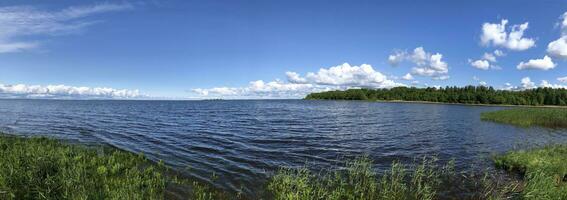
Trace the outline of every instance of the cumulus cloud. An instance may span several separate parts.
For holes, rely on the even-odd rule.
[[[549,43],[547,47],[547,53],[551,56],[558,58],[567,59],[567,12],[566,12],[561,16],[562,22],[558,25],[560,25],[561,32],[561,36],[560,38]]]
[[[320,85],[342,86],[357,87],[366,87],[385,88],[399,86],[400,84],[393,82],[395,81],[389,80],[386,76],[379,72],[374,70],[372,66],[367,64],[363,64],[360,66],[352,66],[347,63],[341,65],[328,68],[321,68],[317,73],[311,72],[307,74],[304,79],[309,83]]]
[[[105,3],[88,6],[69,7],[59,11],[46,11],[38,9],[34,7],[26,6],[22,6],[0,7],[0,53],[19,52],[39,47],[40,42],[21,38],[25,36],[50,35],[58,35],[71,33],[79,31],[95,22],[96,21],[85,19],[92,15],[107,12],[125,10],[133,7],[129,4],[120,4]]]
[[[415,78],[409,73],[408,73],[401,78],[404,80],[412,80]]]
[[[286,83],[278,80],[269,82],[265,82],[260,80],[250,82],[248,86],[242,87],[219,87],[206,89],[198,88],[191,91],[203,97],[219,97],[252,98],[301,98],[309,93],[313,92],[329,90],[331,88],[322,87],[318,87],[312,84],[308,84]]]
[[[468,61],[471,66],[475,68],[483,70],[496,69],[501,69],[500,67],[494,64],[495,63],[497,62],[497,57],[501,57],[505,55],[502,51],[496,49],[493,53],[485,52],[482,57],[481,59],[475,60],[474,61],[470,59]]]
[[[388,60],[388,61],[392,66],[396,66],[400,63],[406,59],[407,53],[402,51],[399,51],[395,53],[391,55],[389,55]]]
[[[417,47],[411,52],[397,52],[394,54],[390,55],[388,59],[391,64],[396,65],[403,61],[409,61],[416,65],[412,68],[411,73],[413,75],[425,76],[430,77],[435,80],[444,80],[448,78],[448,64],[443,60],[443,55],[439,53],[435,53],[433,54],[425,51],[423,47]]]
[[[549,43],[547,49],[547,53],[552,56],[555,57],[560,58],[567,59],[567,36],[563,36],[558,39]]]
[[[485,70],[486,70],[490,69],[490,65],[489,61],[485,60],[479,60],[473,61],[469,60],[470,65],[478,69]]]
[[[535,83],[531,81],[530,77],[525,77],[521,79],[521,88],[519,89],[531,89],[536,88]]]
[[[307,83],[307,80],[305,78],[299,77],[301,76],[297,73],[295,72],[286,72],[286,74],[287,78],[290,83],[295,83],[302,84]]]
[[[510,83],[506,83],[501,89],[506,90],[512,90],[519,91],[523,90],[534,89],[538,87],[544,88],[567,89],[567,85],[555,84],[553,84],[546,80],[541,80],[540,84],[536,85],[530,78],[531,77],[526,77],[522,78],[519,86],[514,86]]]
[[[558,81],[563,83],[567,83],[567,76],[565,77],[561,77],[557,78]]]
[[[479,84],[480,85],[482,86],[486,86],[488,84],[484,81],[480,81]]]
[[[517,69],[521,70],[528,69],[548,70],[555,68],[556,65],[549,56],[544,56],[544,58],[542,59],[532,59],[526,62],[521,62],[517,65]]]
[[[491,45],[505,48],[516,51],[523,51],[535,46],[535,40],[531,38],[524,38],[523,36],[526,29],[528,29],[528,22],[518,25],[512,25],[508,32],[507,28],[508,20],[504,19],[499,24],[495,23],[484,23],[482,26],[481,43],[484,45]]]
[[[190,90],[201,97],[243,98],[301,98],[310,93],[315,92],[341,89],[356,88],[389,88],[406,85],[395,82],[380,72],[375,70],[371,65],[365,64],[358,66],[352,66],[345,62],[344,64],[327,68],[322,68],[317,72],[310,72],[303,76],[295,72],[286,72],[287,82],[278,80],[269,82],[265,82],[261,80],[250,82],[247,86],[241,87],[231,87],[201,88]]]
[[[540,84],[540,87],[550,88],[559,89],[567,89],[567,86],[566,85],[554,84],[549,83],[547,80],[542,80]]]
[[[0,97],[8,97],[31,98],[37,97],[46,98],[92,98],[115,99],[124,99],[145,97],[137,90],[116,89],[104,87],[97,87],[93,88],[89,87],[81,87],[62,85],[49,85],[45,86],[39,85],[28,85],[22,84],[8,85],[0,84]]]
[[[484,53],[483,58],[483,59],[487,60],[491,62],[496,62],[496,56],[490,53]]]

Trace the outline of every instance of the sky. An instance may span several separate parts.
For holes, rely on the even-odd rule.
[[[353,88],[430,87],[484,85],[507,90],[519,90],[540,87],[567,88],[567,2],[558,0],[460,1],[344,1],[340,0],[280,1],[187,1],[81,1],[5,0],[0,2],[0,98],[73,98],[148,99],[200,99],[301,98],[311,92]]]

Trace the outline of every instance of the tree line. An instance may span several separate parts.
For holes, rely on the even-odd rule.
[[[507,90],[497,90],[492,87],[480,86],[472,86],[458,87],[454,86],[452,87],[439,88],[431,87],[426,88],[404,87],[397,87],[389,89],[350,89],[342,91],[332,91],[313,93],[306,96],[305,99],[345,100],[378,100],[391,101],[395,100],[408,101],[421,101],[451,103],[476,104],[495,104],[518,105],[530,105],[537,106],[546,105],[567,106],[567,89],[540,88],[517,91]]]

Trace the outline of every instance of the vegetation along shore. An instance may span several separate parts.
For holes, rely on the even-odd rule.
[[[390,101],[434,102],[445,103],[449,103],[487,105],[516,105],[539,106],[567,106],[567,89],[541,88],[517,91],[509,90],[497,90],[491,87],[479,86],[466,86],[464,87],[454,87],[436,88],[432,87],[426,88],[417,88],[399,87],[388,89],[352,89],[341,91],[332,91],[313,93],[306,96],[305,99],[316,100],[367,100]]]
[[[413,164],[404,164],[394,161],[389,169],[379,174],[374,169],[373,161],[367,157],[356,158],[336,168],[319,171],[312,171],[307,168],[282,168],[274,173],[265,187],[268,193],[264,198],[282,200],[349,199],[433,199],[455,198],[476,199],[567,199],[567,145],[551,145],[543,147],[511,151],[493,158],[495,166],[508,172],[513,177],[517,175],[522,178],[500,178],[494,174],[469,174],[455,171],[453,163],[438,163],[434,157],[419,159]],[[200,182],[178,177],[176,172],[168,168],[161,162],[152,162],[143,156],[109,147],[91,146],[84,146],[46,138],[23,137],[0,134],[0,199],[203,199],[243,199],[250,198],[236,194],[230,194]],[[517,108],[515,109],[496,111],[482,114],[481,119],[502,123],[507,123],[524,127],[539,126],[558,128],[567,128],[567,113],[564,109],[541,108]]]
[[[555,108],[518,108],[514,109],[509,109],[491,112],[481,113],[481,119],[483,120],[511,124],[524,127],[533,126],[540,126],[552,128],[567,128],[567,109]]]
[[[0,199],[170,199],[180,195],[173,193],[176,188],[190,189],[186,193],[180,194],[189,199],[205,199],[220,198],[223,194],[214,190],[203,184],[178,177],[162,163],[153,163],[143,156],[109,147],[98,146],[94,147],[81,146],[47,138],[27,138],[0,134]]]

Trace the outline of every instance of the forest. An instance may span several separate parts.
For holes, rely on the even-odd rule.
[[[371,100],[394,101],[419,101],[449,103],[478,104],[524,105],[541,106],[545,105],[562,106],[567,106],[567,89],[541,88],[522,90],[497,90],[492,87],[480,86],[472,86],[458,87],[454,86],[452,87],[439,88],[431,87],[426,88],[404,87],[397,87],[389,89],[350,89],[342,91],[329,91],[309,94],[304,98],[311,100]]]

